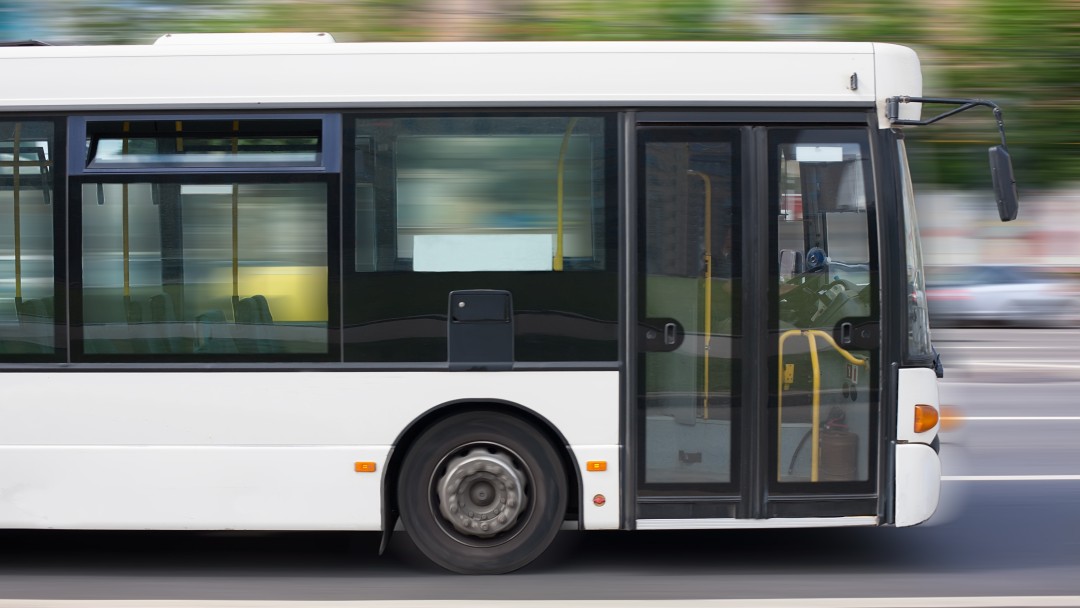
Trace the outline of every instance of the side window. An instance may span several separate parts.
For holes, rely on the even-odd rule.
[[[338,359],[338,349],[331,347],[330,279],[333,257],[328,228],[337,167],[327,165],[327,121],[340,128],[336,118],[305,116],[135,120],[85,119],[86,161],[74,179],[72,220],[81,224],[81,242],[73,243],[81,255],[81,288],[72,294],[77,356],[107,360],[245,360],[318,361]]]
[[[466,118],[362,119],[357,121],[357,165],[356,264],[357,270],[433,272],[591,270],[604,269],[607,252],[604,241],[605,188],[604,125],[603,118],[472,117]]]
[[[29,355],[50,355],[56,352],[56,322],[58,310],[54,277],[54,184],[53,175],[56,152],[54,145],[54,126],[52,122],[21,121],[17,122],[0,122],[0,261],[0,357],[11,355],[23,358]]]
[[[129,183],[87,183],[82,186],[83,266],[82,313],[84,354],[93,355],[170,355],[218,358],[232,354],[283,355],[324,354],[328,351],[327,188],[325,183],[292,183],[279,180],[230,184],[210,183],[200,180],[176,184],[159,179]]]
[[[351,252],[346,253],[354,272],[346,282],[346,356],[359,361],[446,361],[447,294],[456,289],[494,289],[510,291],[513,298],[517,361],[617,359],[616,343],[617,297],[613,118],[607,115],[531,116],[430,116],[357,118],[354,122],[352,215]]]

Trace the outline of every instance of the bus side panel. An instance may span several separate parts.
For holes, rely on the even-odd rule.
[[[897,426],[897,441],[902,442],[919,443],[931,445],[940,428],[940,422],[933,427],[923,432],[915,432],[915,417],[916,405],[929,405],[940,411],[940,401],[936,373],[930,368],[901,368],[898,373]]]
[[[618,527],[618,371],[580,372],[340,372],[8,373],[4,378],[6,398],[0,406],[0,527],[20,528],[205,529],[380,529],[382,479],[393,440],[418,416],[444,403],[478,400],[517,403],[549,421],[567,441],[580,471],[589,460],[607,460],[607,471],[583,474],[583,523],[586,528]],[[358,462],[374,463],[375,474],[356,472]],[[607,496],[605,507],[592,506],[596,493]]]
[[[574,458],[581,480],[581,504],[580,508],[581,528],[591,530],[616,530],[621,528],[620,507],[620,461],[621,445],[588,445],[586,446],[572,446]],[[598,470],[588,463],[604,463],[604,470]],[[571,478],[568,483],[575,482]]]
[[[919,59],[914,50],[902,46],[891,44],[874,43],[875,67],[875,93],[878,111],[879,127],[883,129],[892,129],[892,123],[886,115],[886,101],[889,97],[900,95],[915,97],[921,96],[923,90],[922,76]],[[907,103],[899,106],[900,119],[911,120],[919,120],[921,113],[921,104]]]
[[[912,526],[925,521],[933,515],[939,502],[941,471],[941,463],[938,454],[929,446],[922,444],[897,444],[896,449],[896,478],[895,489],[896,493],[894,522],[897,527]]]
[[[0,449],[0,468],[3,472],[3,497],[0,501],[0,528],[215,530],[379,530],[381,523],[379,497],[380,474],[355,473],[353,462],[385,462],[389,447],[356,447],[86,446],[5,446]]]
[[[899,370],[898,377],[896,466],[895,471],[895,510],[894,525],[899,526],[910,526],[926,521],[934,512],[939,501],[941,473],[940,457],[931,445],[937,434],[940,424],[923,432],[915,432],[915,407],[920,404],[940,409],[937,379],[935,371],[927,368],[907,368]]]

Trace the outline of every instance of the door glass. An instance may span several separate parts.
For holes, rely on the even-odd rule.
[[[640,395],[644,441],[642,493],[722,491],[736,479],[738,444],[736,391],[739,287],[737,269],[738,202],[737,131],[659,131],[642,130],[640,188],[643,198],[641,222],[642,255],[640,261]]]
[[[771,197],[775,215],[777,285],[773,326],[777,352],[773,370],[777,382],[772,415],[774,440],[771,458],[775,481],[792,490],[799,483],[869,482],[874,448],[875,413],[872,381],[878,342],[876,261],[872,255],[869,214],[873,177],[865,132],[858,130],[774,130],[769,133]]]

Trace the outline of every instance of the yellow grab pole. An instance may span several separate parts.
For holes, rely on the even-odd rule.
[[[556,248],[553,263],[553,271],[563,271],[564,245],[564,175],[565,161],[572,132],[576,125],[577,118],[571,118],[568,124],[562,140],[557,167],[557,205]]]
[[[782,399],[784,383],[783,348],[787,339],[794,335],[803,335],[807,340],[811,359],[812,381],[812,430],[811,482],[815,482],[819,480],[820,370],[816,338],[823,338],[839,354],[852,365],[866,366],[868,361],[854,356],[848,351],[838,345],[829,333],[821,330],[811,330],[791,329],[780,334],[778,346],[777,441],[778,481],[782,474],[783,468],[780,456],[782,448]]]
[[[858,358],[852,355],[849,351],[838,345],[829,333],[821,330],[803,330],[823,339],[839,354],[850,363],[854,365],[863,366],[867,366],[867,360]]]
[[[802,335],[802,330],[793,329],[783,332],[780,336],[778,342],[778,373],[777,408],[778,409],[777,424],[777,481],[781,480],[783,468],[781,454],[782,456],[782,399],[784,387],[784,345],[788,338],[794,335]]]
[[[811,482],[819,482],[819,468],[820,456],[819,452],[820,432],[819,426],[820,422],[820,368],[815,335],[815,331],[807,331],[806,335],[808,342],[810,354],[812,374],[812,418]]]
[[[694,175],[702,179],[705,188],[704,221],[704,235],[705,253],[704,257],[705,271],[704,316],[704,342],[703,419],[709,419],[709,397],[710,383],[709,372],[711,337],[712,303],[712,250],[711,235],[712,231],[711,210],[712,189],[710,175],[693,170],[687,170],[688,175]]]

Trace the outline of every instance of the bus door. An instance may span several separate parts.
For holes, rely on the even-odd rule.
[[[637,325],[635,350],[637,518],[639,527],[680,520],[765,519],[877,515],[878,441],[877,357],[880,351],[873,173],[867,127],[783,127],[639,122],[636,134],[638,223],[636,295]]]

